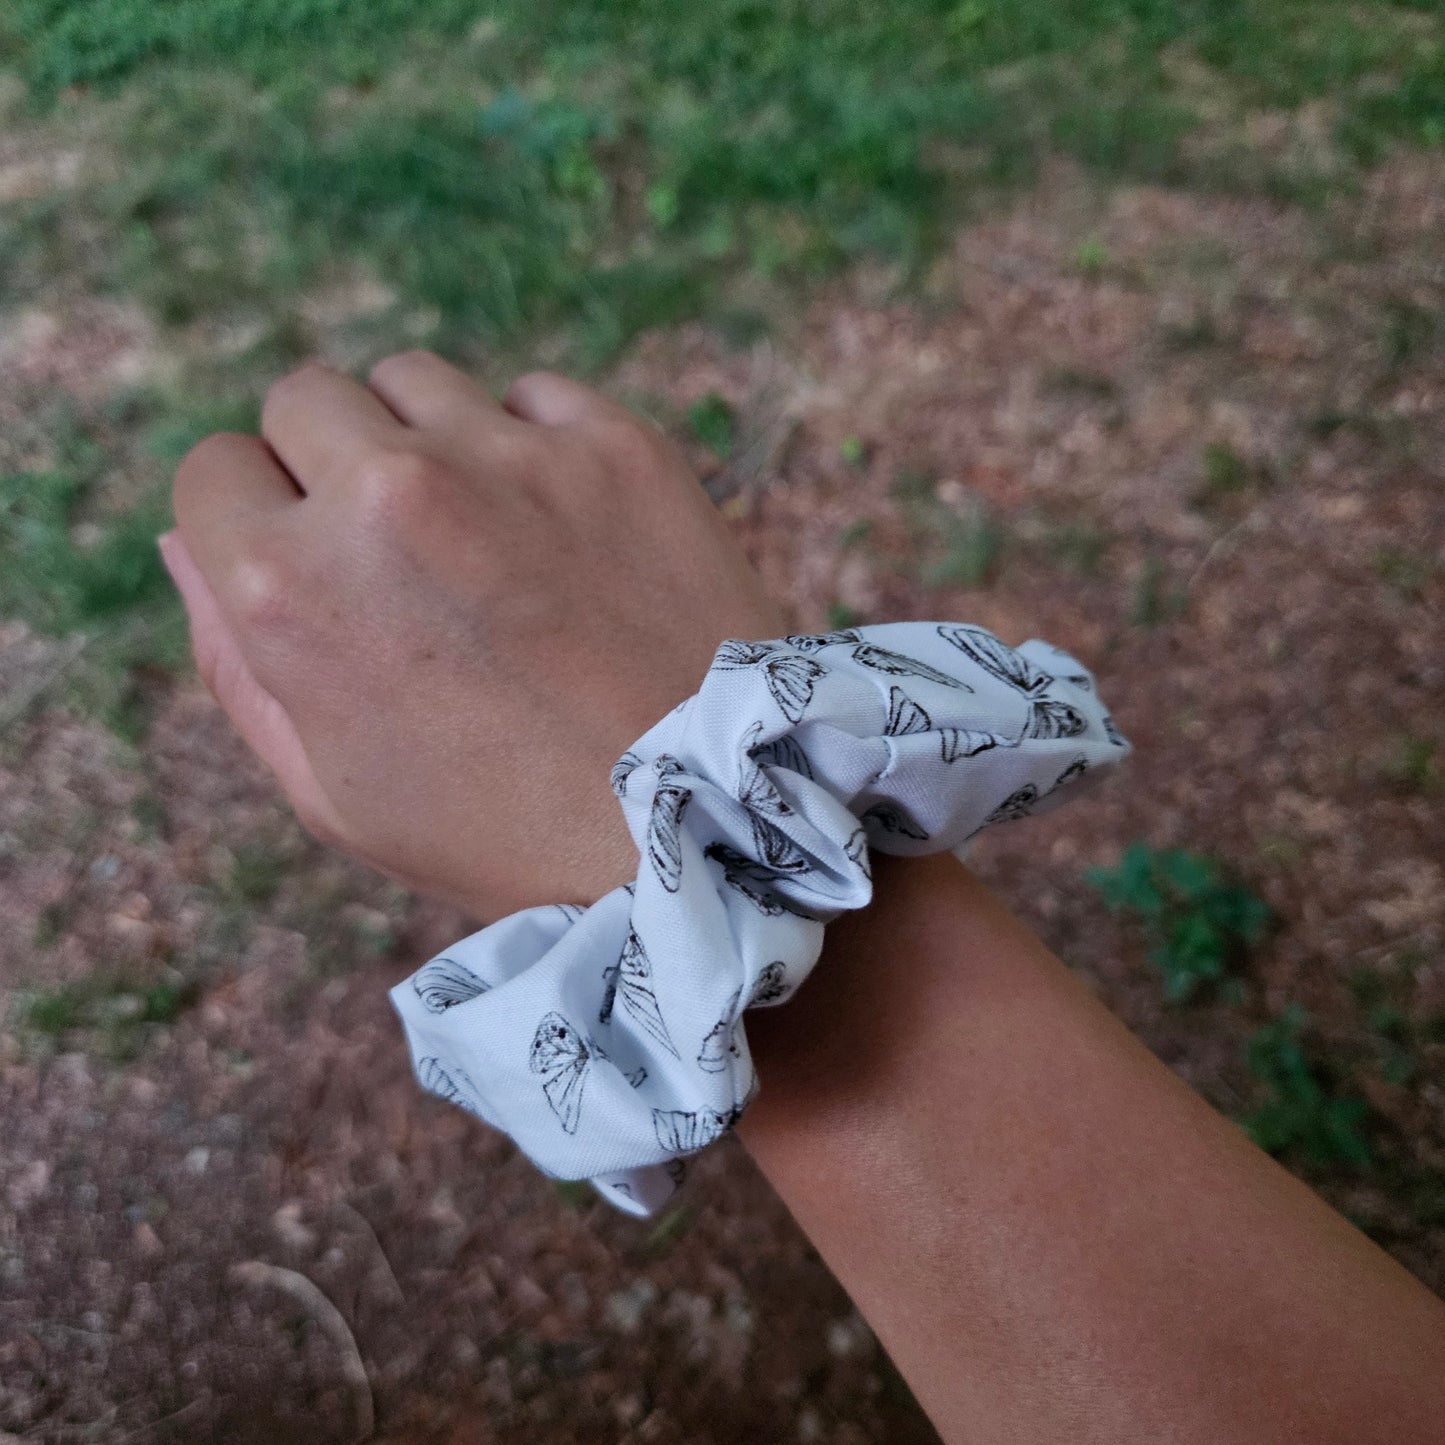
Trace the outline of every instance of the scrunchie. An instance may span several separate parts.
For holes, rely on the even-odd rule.
[[[610,780],[640,854],[638,877],[587,907],[563,903],[519,911],[462,940],[392,990],[420,1083],[504,1131],[550,1176],[589,1180],[610,1201],[632,1214],[650,1214],[676,1190],[688,1157],[730,1129],[759,1089],[742,1019],[746,1010],[784,1003],[814,968],[827,921],[871,901],[870,850],[913,856],[958,849],[986,826],[1043,811],[1114,767],[1128,752],[1081,663],[1040,640],[1009,648],[977,626],[910,622],[720,645],[699,691],[654,726],[614,766]]]

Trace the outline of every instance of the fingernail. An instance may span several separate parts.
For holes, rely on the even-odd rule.
[[[176,533],[174,528],[156,537],[156,542],[163,564],[174,582],[175,580],[175,571],[172,559],[173,550]]]

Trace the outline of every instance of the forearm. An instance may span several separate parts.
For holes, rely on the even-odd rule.
[[[740,1129],[751,1152],[881,1337],[948,1441],[1392,1442],[1445,1440],[1445,1306],[1206,1105],[1145,1050],[964,867],[945,857],[901,864],[882,859],[876,904],[835,924],[815,978],[787,1008],[748,1022],[765,1090]]]

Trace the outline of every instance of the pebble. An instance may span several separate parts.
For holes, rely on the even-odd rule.
[[[292,1200],[280,1206],[272,1216],[272,1227],[279,1239],[288,1247],[301,1252],[310,1251],[315,1245],[318,1237],[315,1231],[302,1221],[303,1203],[298,1200]]]
[[[657,1298],[657,1289],[649,1280],[639,1279],[628,1288],[615,1292],[608,1297],[605,1306],[606,1319],[620,1332],[630,1335],[637,1331],[648,1308]]]

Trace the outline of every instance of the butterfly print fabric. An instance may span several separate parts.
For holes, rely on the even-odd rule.
[[[983,827],[1043,813],[1114,770],[1130,750],[1078,660],[1040,641],[1010,648],[984,628],[954,623],[899,623],[720,645],[698,692],[670,712],[619,758],[609,780],[639,853],[637,877],[591,904],[554,903],[508,916],[454,945],[391,991],[421,1085],[504,1130],[547,1174],[589,1181],[618,1208],[643,1216],[662,1206],[682,1179],[685,1159],[730,1129],[759,1088],[746,1037],[748,1009],[784,1005],[818,960],[826,923],[871,899],[870,850],[909,855],[961,850]]]

